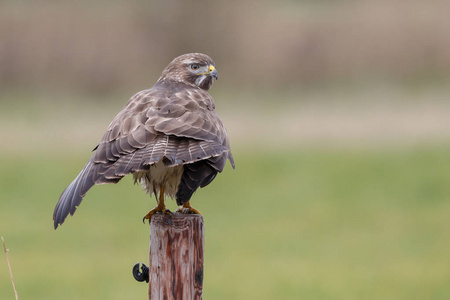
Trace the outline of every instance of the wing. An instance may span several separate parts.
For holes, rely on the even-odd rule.
[[[55,228],[64,221],[69,213],[73,215],[87,192],[94,184],[117,183],[123,176],[136,171],[148,170],[150,166],[164,158],[166,165],[175,165],[194,162],[214,157],[223,156],[222,163],[214,165],[219,172],[223,170],[224,162],[228,157],[234,169],[234,163],[231,154],[226,130],[214,110],[214,102],[207,92],[179,83],[161,83],[150,89],[139,92],[130,99],[124,108],[109,125],[101,141],[95,149],[95,152],[84,168],[71,184],[63,192],[55,208],[53,217]]]
[[[223,155],[219,155],[221,156],[212,157],[208,159],[198,161],[190,164],[186,164],[182,167],[184,168],[180,183],[176,195],[176,200],[178,205],[182,205],[189,201],[193,193],[200,187],[204,187],[208,185],[216,177],[217,173],[222,171],[224,166],[226,162],[227,157]]]

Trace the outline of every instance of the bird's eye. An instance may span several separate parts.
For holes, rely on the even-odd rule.
[[[197,70],[199,67],[199,65],[197,64],[192,64],[191,67],[192,70]]]

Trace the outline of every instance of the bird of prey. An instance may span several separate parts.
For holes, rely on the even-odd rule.
[[[62,223],[69,213],[73,215],[87,192],[94,184],[116,183],[127,174],[132,174],[135,182],[140,182],[150,195],[155,194],[158,204],[143,219],[150,219],[155,212],[170,214],[164,203],[165,195],[174,198],[179,206],[178,211],[184,213],[200,213],[190,205],[191,196],[198,188],[207,186],[224,167],[228,159],[234,169],[234,161],[230,149],[229,141],[225,127],[215,111],[214,101],[207,91],[218,77],[214,61],[208,56],[199,52],[178,56],[165,68],[155,85],[132,96],[125,106],[111,122],[99,144],[94,148],[95,152],[76,178],[62,193],[55,208],[53,216],[55,230]]]

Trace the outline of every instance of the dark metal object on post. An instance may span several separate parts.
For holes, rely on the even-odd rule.
[[[149,280],[149,269],[143,262],[142,265],[142,273],[140,270],[140,263],[136,263],[133,267],[132,272],[135,279],[140,282],[146,281],[148,284]]]

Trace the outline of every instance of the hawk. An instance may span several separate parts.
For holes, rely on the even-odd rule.
[[[55,230],[63,222],[70,212],[72,216],[90,188],[96,184],[116,183],[127,174],[132,174],[135,182],[140,182],[150,195],[155,194],[158,204],[144,217],[144,221],[156,213],[170,214],[164,203],[165,195],[175,199],[179,207],[177,211],[184,213],[200,213],[190,205],[191,196],[198,188],[207,186],[223,170],[227,160],[235,167],[225,126],[216,114],[214,101],[207,91],[218,77],[214,61],[208,56],[199,52],[178,56],[165,68],[154,86],[133,95],[109,125],[99,144],[94,149],[94,153],[80,173],[62,193],[55,208],[53,216]]]

